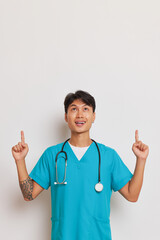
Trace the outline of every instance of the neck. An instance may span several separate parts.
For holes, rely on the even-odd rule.
[[[70,144],[77,147],[86,147],[90,145],[91,145],[92,141],[90,138],[89,134],[81,133],[83,134],[71,133],[71,137],[69,141]]]

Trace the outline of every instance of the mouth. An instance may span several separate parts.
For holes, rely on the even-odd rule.
[[[84,125],[86,122],[84,121],[77,121],[75,122],[76,126],[80,126],[80,127]]]

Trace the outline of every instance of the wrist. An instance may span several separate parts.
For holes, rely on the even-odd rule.
[[[25,158],[19,160],[15,160],[16,165],[24,165],[25,163]]]
[[[141,158],[136,158],[136,165],[137,165],[144,168],[146,163],[146,160]]]
[[[146,161],[146,157],[145,159],[140,157],[136,157],[136,159],[137,161],[145,163]]]

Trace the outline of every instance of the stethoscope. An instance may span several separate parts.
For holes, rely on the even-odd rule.
[[[64,151],[63,150],[64,146],[69,139],[70,141],[70,138],[66,140],[63,144],[61,151],[60,151],[57,153],[55,161],[56,165],[56,182],[53,183],[56,184],[67,184],[66,180],[65,182],[66,176],[67,160],[67,153]],[[57,166],[57,162],[58,156],[60,153],[64,153],[65,155],[65,169],[64,180],[60,183],[58,180]],[[95,186],[95,190],[98,192],[101,192],[103,190],[103,186],[101,182],[100,181],[100,171],[101,157],[99,148],[97,142],[92,139],[91,139],[96,145],[98,151],[99,157],[99,173],[98,182]]]

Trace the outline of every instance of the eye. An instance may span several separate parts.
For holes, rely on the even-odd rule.
[[[72,110],[76,110],[75,106],[74,108],[70,109]]]
[[[84,110],[89,110],[89,108],[85,107]]]

